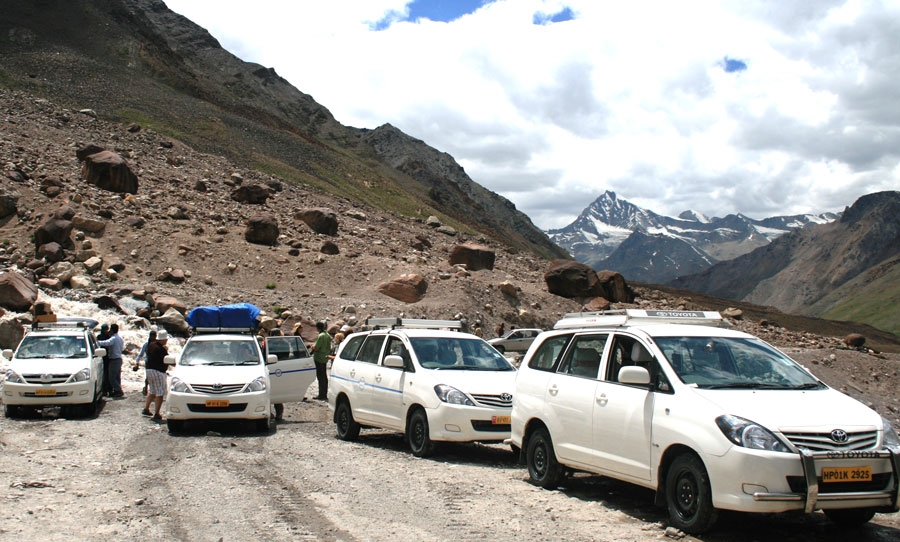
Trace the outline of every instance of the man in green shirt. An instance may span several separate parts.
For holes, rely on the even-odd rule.
[[[316,326],[318,334],[312,347],[313,357],[315,363],[319,392],[316,400],[327,400],[328,377],[326,372],[328,357],[331,352],[332,338],[325,330],[325,326],[324,322],[317,322]]]

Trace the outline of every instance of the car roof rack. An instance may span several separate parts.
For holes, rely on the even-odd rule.
[[[438,329],[461,330],[463,326],[460,321],[450,320],[410,319],[408,318],[367,318],[366,325],[374,329],[383,328],[387,328],[394,329],[399,328]]]
[[[90,318],[70,317],[62,317],[55,320],[57,321],[37,321],[32,324],[32,329],[42,329],[46,330],[51,329],[93,329],[98,325],[98,321]]]
[[[592,327],[626,326],[656,324],[686,324],[716,326],[721,326],[728,322],[716,311],[662,310],[622,309],[605,311],[568,313],[554,325],[554,329],[564,329]]]
[[[192,329],[192,334],[196,335],[203,334],[229,333],[232,334],[250,334],[255,335],[257,331],[253,328],[247,327],[196,327]]]

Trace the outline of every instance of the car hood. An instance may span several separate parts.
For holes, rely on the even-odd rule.
[[[476,371],[454,370],[429,370],[434,385],[445,384],[467,393],[481,395],[497,395],[505,393],[512,394],[515,390],[515,379],[517,372],[513,370],[507,371]]]
[[[214,366],[203,365],[199,366],[177,366],[170,376],[179,378],[183,381],[190,384],[245,384],[265,374],[264,366],[260,365],[246,366]]]
[[[56,374],[75,373],[83,368],[90,367],[90,358],[38,358],[34,359],[14,359],[10,364],[10,368],[18,374]]]
[[[881,418],[878,414],[861,403],[835,390],[829,388],[821,390],[694,390],[702,397],[715,405],[722,414],[729,414],[747,419],[771,430],[784,432],[805,431],[820,431],[829,432],[837,428],[846,429],[880,429],[882,425]]]

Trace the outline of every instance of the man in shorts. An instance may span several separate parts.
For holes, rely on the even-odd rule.
[[[162,422],[161,410],[163,401],[166,395],[167,385],[167,368],[164,359],[167,354],[167,346],[168,335],[165,330],[159,330],[155,340],[149,344],[147,349],[146,374],[148,389],[142,416],[151,417],[154,422]],[[155,412],[151,414],[149,410],[151,402],[155,404]]]

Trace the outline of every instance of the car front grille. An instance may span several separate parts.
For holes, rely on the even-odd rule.
[[[191,386],[193,390],[199,393],[214,394],[214,395],[239,393],[244,388],[245,384],[192,384]]]
[[[64,383],[72,376],[71,373],[66,373],[62,374],[23,374],[22,377],[28,384],[60,384]]]
[[[512,396],[508,394],[500,395],[474,395],[473,393],[472,398],[481,406],[507,408],[512,408]]]
[[[209,407],[204,404],[187,404],[188,408],[191,412],[198,413],[237,413],[245,411],[248,404],[244,403],[232,403],[225,407]]]
[[[868,482],[823,482],[821,477],[818,477],[818,491],[820,494],[854,492],[871,492],[882,491],[888,488],[893,476],[892,473],[877,473],[872,475],[872,480]],[[800,476],[787,476],[786,479],[790,487],[792,492],[806,494],[806,483],[804,477]]]
[[[53,395],[45,394],[38,394],[34,392],[28,392],[22,393],[22,397],[35,398],[46,398],[63,397],[67,397],[71,395],[71,392],[66,392],[56,391]]]
[[[511,431],[511,424],[495,424],[488,420],[472,420],[471,422],[474,430],[484,432],[507,432]]]
[[[784,433],[784,435],[794,446],[816,452],[823,451],[835,451],[858,450],[873,449],[877,444],[877,431],[864,431],[860,432],[846,432],[846,441],[842,442],[836,442],[832,437],[832,432],[812,433]]]

